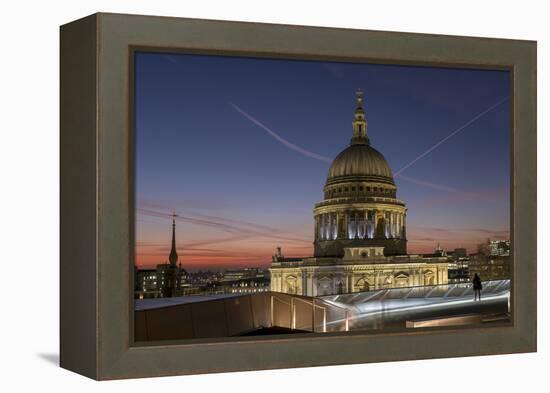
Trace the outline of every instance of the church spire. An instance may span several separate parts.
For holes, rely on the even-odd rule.
[[[171,250],[169,255],[169,259],[170,265],[175,266],[176,266],[178,259],[178,255],[176,250],[175,231],[175,219],[176,215],[174,213],[173,217],[172,230],[172,239]]]
[[[357,102],[357,106],[355,112],[353,124],[353,133],[350,145],[365,144],[371,144],[367,135],[367,122],[365,117],[365,113],[362,106],[363,96],[363,92],[360,88],[356,92]]]

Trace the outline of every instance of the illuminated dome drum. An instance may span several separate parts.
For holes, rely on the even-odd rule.
[[[314,209],[315,227],[315,257],[343,257],[345,247],[384,247],[384,255],[395,255],[406,254],[406,234],[405,227],[406,207],[404,202],[396,198],[397,187],[394,182],[391,168],[383,155],[370,145],[367,130],[367,123],[362,106],[362,91],[357,91],[357,106],[353,123],[353,133],[350,145],[335,158],[329,170],[324,190],[324,199],[316,204]]]

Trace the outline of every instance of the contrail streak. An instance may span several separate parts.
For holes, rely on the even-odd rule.
[[[285,146],[291,149],[296,151],[305,156],[319,160],[324,162],[331,163],[332,159],[315,153],[302,148],[290,142],[283,138],[268,127],[236,105],[232,103],[230,103],[233,108],[253,123],[267,132],[271,136],[279,142]]]
[[[190,214],[195,218],[200,219],[214,220],[217,222],[222,222],[228,224],[233,224],[244,225],[248,227],[253,227],[261,230],[268,231],[279,231],[279,229],[269,226],[240,220],[217,216],[201,214],[194,212]],[[153,209],[150,211],[156,211],[162,214],[167,214],[171,210],[166,206],[162,205],[158,203],[140,200],[138,203],[139,209]]]
[[[394,174],[394,176],[415,184],[420,185],[442,191],[452,192],[456,192],[456,189],[443,185],[441,185],[401,175],[401,173],[410,166],[436,148],[448,139],[490,111],[508,99],[507,97],[480,114],[479,114],[468,122],[442,140],[411,162],[406,166]],[[300,147],[290,142],[283,138],[268,127],[236,105],[237,104],[230,103],[233,108],[253,123],[266,131],[271,136],[283,145],[304,155],[324,162],[331,163],[332,159],[315,153]]]
[[[213,220],[199,219],[192,217],[176,214],[175,216],[166,212],[150,210],[150,209],[137,208],[136,210],[138,214],[155,217],[172,219],[173,217],[176,220],[209,227],[213,227],[233,234],[241,234],[243,238],[258,237],[267,237],[280,240],[294,242],[309,242],[309,239],[287,237],[279,234],[281,230],[273,230],[269,231],[265,230],[260,230],[219,222]]]
[[[411,166],[434,150],[446,141],[470,125],[480,118],[500,105],[508,99],[508,97],[506,97],[482,112],[477,115],[466,123],[451,133],[431,147],[423,153],[410,162],[395,173],[396,176],[407,169]]]
[[[408,181],[414,184],[421,185],[432,188],[437,190],[451,192],[457,192],[457,190],[451,187],[430,182],[402,175],[403,174],[399,174],[394,176],[407,181]]]

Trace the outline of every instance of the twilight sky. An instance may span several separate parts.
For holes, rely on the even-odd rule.
[[[282,246],[285,256],[311,256],[313,251],[313,204],[320,200],[330,161],[350,143],[356,88],[362,88],[371,144],[385,156],[393,170],[398,188],[397,197],[407,203],[407,232],[409,253],[431,252],[439,242],[444,249],[463,247],[474,253],[477,244],[489,238],[509,239],[509,152],[510,146],[509,75],[507,71],[474,70],[422,67],[169,54],[137,53],[136,58],[136,256],[138,265],[151,266],[166,262],[170,247],[171,213],[177,212],[177,242],[180,261],[187,270],[221,269],[244,266],[269,266],[275,246]]]

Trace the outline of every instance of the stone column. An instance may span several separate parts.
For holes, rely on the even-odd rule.
[[[398,238],[399,237],[398,232],[399,218],[399,214],[396,212],[394,212],[394,238]]]
[[[339,213],[337,212],[333,214],[335,214],[335,224],[334,235],[334,239],[338,239],[339,237]]]
[[[399,213],[395,212],[395,230],[394,228],[395,234],[395,238],[399,239]]]
[[[365,238],[368,239],[370,238],[369,233],[370,226],[369,215],[370,210],[367,209],[365,212],[365,229],[366,235],[365,233]]]
[[[359,210],[357,213],[356,218],[357,216],[357,237],[361,239],[363,239],[365,234],[364,217],[364,211]]]
[[[344,221],[344,219],[341,212],[340,211],[336,213],[337,217],[337,239],[341,239],[342,237],[342,232]]]
[[[395,216],[395,222],[393,231],[395,236],[393,237],[399,238],[399,213],[395,212],[393,213]]]
[[[335,212],[334,215],[334,226],[335,224],[334,231],[334,235],[333,233],[334,240],[338,239],[339,237],[339,216],[338,212]]]
[[[398,213],[397,216],[397,231],[396,231],[398,239],[399,238],[401,238],[401,223],[402,217],[401,213]]]
[[[380,226],[379,227],[381,219],[383,224],[383,212],[379,210],[375,210],[375,214],[374,218],[375,220],[374,233],[374,238],[382,238],[384,237],[383,230],[383,225]]]
[[[356,212],[355,210],[355,220],[356,226],[355,224],[356,229],[355,234],[356,232],[356,236],[355,236],[357,239],[360,238],[360,224],[361,212],[357,210]]]
[[[317,215],[315,216],[314,225],[314,232],[315,232],[314,236],[315,240],[318,240],[319,238],[319,216]]]
[[[346,239],[348,238],[348,214],[347,210],[344,210],[342,213],[342,222],[343,234],[343,238]]]
[[[348,233],[347,239],[355,239],[356,235],[356,212],[352,210],[348,212],[348,225],[347,229]]]

